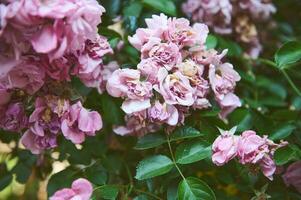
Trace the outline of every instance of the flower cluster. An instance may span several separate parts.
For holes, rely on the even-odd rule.
[[[206,24],[212,28],[216,33],[225,35],[230,34],[235,35],[235,37],[238,41],[243,43],[249,49],[248,54],[252,57],[257,57],[262,49],[259,39],[259,34],[257,30],[256,24],[260,22],[265,21],[270,18],[271,14],[277,10],[274,6],[270,1],[262,0],[243,0],[239,1],[235,0],[189,0],[182,5],[184,13],[192,18],[193,21],[198,22],[202,22]]]
[[[69,200],[73,199],[80,200],[89,200],[92,195],[93,191],[93,188],[91,183],[87,180],[82,178],[75,180],[72,184],[71,188],[65,188],[55,192],[53,196],[50,197],[50,200]]]
[[[244,165],[246,164],[253,165],[258,165],[265,176],[271,180],[273,180],[273,175],[276,170],[276,165],[273,159],[273,155],[277,149],[288,144],[282,140],[280,144],[276,144],[265,136],[261,137],[257,135],[254,131],[250,130],[244,131],[241,136],[234,135],[236,128],[235,127],[228,131],[220,130],[221,134],[213,143],[212,148],[213,153],[212,158],[213,163],[218,166],[222,166],[234,158],[237,157],[240,163]]]
[[[120,126],[115,128],[115,132],[120,135],[133,134],[142,134],[155,131],[163,124],[170,126],[175,126],[184,122],[185,117],[189,115],[190,109],[205,109],[211,106],[208,95],[212,94],[221,108],[220,116],[224,118],[237,107],[241,105],[239,98],[234,93],[236,82],[240,80],[239,74],[235,71],[230,63],[224,63],[222,59],[226,53],[226,50],[220,54],[213,49],[207,50],[205,43],[208,33],[208,26],[198,23],[190,27],[189,21],[183,18],[169,18],[163,14],[159,16],[153,14],[152,18],[146,19],[147,28],[139,28],[134,36],[129,38],[130,43],[141,52],[141,60],[136,69],[120,69],[115,71],[107,82],[107,91],[111,96],[124,98],[122,108],[126,115],[126,126]]]
[[[91,112],[84,108],[79,100],[71,100],[73,91],[71,80],[76,77],[88,87],[95,88],[101,93],[104,89],[109,75],[118,67],[115,63],[105,65],[102,58],[106,54],[113,52],[105,37],[98,34],[97,26],[101,23],[101,16],[105,10],[96,0],[48,0],[44,1],[26,0],[14,0],[10,1],[1,1],[0,8],[0,91],[1,98],[0,103],[0,128],[8,131],[19,132],[27,129],[22,138],[22,143],[34,153],[39,153],[44,149],[55,147],[57,135],[62,132],[65,137],[75,143],[82,143],[86,135],[92,136],[97,131],[101,129],[102,123],[100,115],[96,112]]]

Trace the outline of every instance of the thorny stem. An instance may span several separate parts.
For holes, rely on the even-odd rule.
[[[172,149],[169,136],[167,134],[167,140],[169,149],[172,159],[173,162],[177,170],[183,179],[184,180],[186,180],[183,174],[177,164],[175,160],[175,159]]]

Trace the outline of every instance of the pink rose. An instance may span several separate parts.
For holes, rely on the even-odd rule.
[[[286,171],[282,177],[284,181],[287,186],[291,185],[295,187],[300,194],[301,192],[301,161],[297,161],[290,165],[286,170]]]
[[[6,81],[9,85],[7,86],[10,88],[17,88],[25,90],[28,93],[32,95],[36,92],[44,85],[45,73],[44,69],[40,67],[41,63],[33,57],[27,57],[29,58],[24,58],[24,60],[18,65],[11,70],[8,74],[2,81]]]
[[[82,143],[85,139],[86,135],[90,136],[94,136],[97,130],[98,132],[102,127],[102,120],[100,115],[95,111],[89,111],[83,107],[81,103],[77,101],[77,103],[72,105],[64,116],[63,116],[61,124],[61,129],[65,137],[70,140],[74,143],[77,144]]]
[[[236,127],[235,127],[228,131],[226,131],[220,130],[221,134],[214,142],[212,146],[213,156],[212,154],[212,159],[213,163],[217,165],[217,166],[221,166],[225,164],[235,157],[237,155],[237,151],[238,145],[239,136],[235,136],[234,134],[236,130]]]
[[[3,116],[1,117],[0,118],[0,126],[2,129],[14,132],[19,132],[23,129],[27,127],[28,123],[28,118],[26,115],[24,107],[22,103],[12,103],[8,105]]]
[[[60,81],[64,81],[64,80],[68,81],[72,80],[70,78],[70,72],[71,64],[67,57],[63,57],[56,59],[49,63],[49,59],[48,58],[44,58],[42,61],[42,63],[47,75],[51,77],[52,79]]]
[[[141,51],[142,51],[142,59],[150,58],[160,66],[164,67],[168,70],[169,70],[173,69],[176,65],[182,61],[182,57],[180,52],[178,46],[172,43],[166,44],[168,43],[161,43],[158,41],[156,41],[150,44],[151,40],[150,39],[149,43],[145,44]]]
[[[150,120],[151,121],[153,122],[166,123],[171,126],[175,126],[178,122],[179,118],[179,114],[177,109],[172,105],[165,104],[167,103],[162,104],[158,101],[156,101],[154,105],[150,108],[148,109],[148,113]]]
[[[150,29],[152,32],[152,36],[155,37],[159,37],[161,38],[163,33],[168,29],[168,17],[165,15],[161,13],[160,15],[152,15],[152,18],[149,18],[145,19],[145,21],[147,25],[148,29]]]
[[[193,104],[195,100],[195,90],[191,86],[188,78],[180,73],[181,72],[176,72],[172,74],[168,74],[167,70],[165,68],[161,68],[158,73],[158,78],[159,84],[155,85],[154,89],[162,95],[166,103],[173,105],[178,104],[178,105],[189,106],[193,105]]]
[[[115,97],[124,97],[135,100],[142,100],[149,99],[152,95],[152,84],[148,82],[144,82],[140,81],[140,73],[138,70],[130,69],[120,69],[115,71],[109,79],[107,83],[107,90],[109,94]]]
[[[82,178],[75,180],[72,184],[71,188],[65,188],[55,192],[54,195],[49,198],[51,200],[89,200],[92,195],[93,191],[93,187],[91,183],[87,180]]]
[[[261,170],[264,175],[265,176],[271,180],[273,180],[273,175],[276,171],[276,165],[273,159],[270,155],[265,155],[260,161],[259,163]]]
[[[21,139],[21,143],[25,146],[25,148],[31,151],[31,153],[35,154],[39,154],[43,152],[43,151],[47,149],[51,149],[57,146],[57,135],[49,133],[45,134],[46,135],[41,136],[35,133],[30,129],[23,134],[23,135]]]
[[[195,24],[192,28],[190,25],[190,23],[187,19],[183,18],[175,19],[177,18],[173,19],[168,20],[168,31],[166,31],[165,36],[167,40],[178,45],[181,48],[185,46],[189,46],[198,45],[202,46],[205,44],[207,36],[209,32],[209,31],[208,27],[204,24],[198,24],[200,23]]]
[[[142,136],[146,134],[151,133],[158,131],[160,127],[158,125],[150,123],[147,123],[147,112],[145,109],[144,111],[136,112],[125,116],[125,120],[126,124],[125,126],[117,126],[113,128],[113,131],[118,135],[122,136],[131,135]]]
[[[250,130],[242,132],[242,135],[239,140],[238,145],[238,155],[239,161],[243,164],[259,164],[261,170],[265,176],[271,180],[273,180],[273,175],[276,171],[276,165],[273,159],[274,152],[279,148],[280,148],[288,144],[287,142],[281,141],[281,143],[280,144],[276,144],[272,141],[267,138],[267,136],[259,137],[261,136],[256,135],[256,132]]]
[[[136,34],[131,37],[129,35],[128,39],[131,44],[132,45],[133,45],[136,49],[141,50],[145,43],[148,41],[151,36],[151,30],[144,28],[139,28],[136,30]]]
[[[241,137],[238,143],[238,156],[242,164],[251,163],[256,163],[261,159],[263,158],[266,153],[270,153],[267,144],[267,138],[263,138],[257,135],[256,136],[256,132],[249,130],[243,132]]]
[[[113,51],[110,47],[109,44],[105,38],[101,37],[97,37],[97,39],[92,41],[91,40],[87,40],[85,44],[85,49],[78,57],[78,66],[73,70],[73,74],[78,76],[84,84],[88,87],[97,88],[100,94],[103,90],[104,81],[103,76],[104,66],[102,58],[105,54],[109,53],[113,53]]]
[[[217,67],[210,65],[209,74],[209,78],[212,90],[214,91],[216,99],[222,109],[221,115],[220,113],[221,118],[224,118],[231,112],[236,108],[241,106],[240,100],[239,99],[234,93],[234,91],[236,84],[240,79],[240,77],[238,73],[234,70],[232,65],[228,63],[223,63],[225,64],[222,64]]]
[[[160,68],[160,64],[159,66],[152,58],[147,58],[149,59],[144,59],[137,65],[137,69],[141,72],[141,75],[145,77],[147,81],[153,83],[153,84],[157,82],[158,72]]]
[[[42,137],[48,133],[48,132],[52,134],[57,135],[60,130],[60,115],[57,115],[59,114],[55,112],[55,107],[50,107],[48,98],[47,97],[43,98],[42,97],[38,97],[35,102],[35,109],[29,118],[30,128],[33,133]],[[61,103],[59,99],[56,99],[56,106],[62,106],[57,104]],[[63,112],[66,112],[65,107]],[[64,106],[66,105],[61,105]]]
[[[246,10],[250,12],[253,17],[260,19],[266,19],[270,17],[270,15],[276,12],[276,8],[273,4],[268,1],[260,0],[244,0],[239,3],[240,8]]]

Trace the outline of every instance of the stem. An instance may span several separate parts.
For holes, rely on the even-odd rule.
[[[281,71],[291,86],[298,95],[299,96],[301,96],[301,92],[300,91],[296,86],[285,70],[284,69],[282,70]]]
[[[175,159],[172,149],[169,136],[167,134],[167,140],[169,149],[172,159],[173,162],[177,170],[183,179],[184,180],[186,180],[183,174],[177,164],[175,160]]]
[[[256,60],[260,61],[260,62],[273,67],[276,68],[277,68],[276,62],[275,64],[274,62],[267,59],[259,58]]]

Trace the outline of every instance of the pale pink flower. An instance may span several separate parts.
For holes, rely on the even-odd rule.
[[[27,57],[29,58],[24,58],[24,60],[10,71],[5,78],[2,79],[1,82],[6,82],[8,88],[18,88],[24,90],[28,93],[30,94],[34,94],[36,92],[43,86],[45,77],[45,72],[43,68],[38,66],[42,64],[41,63],[33,57]]]
[[[149,39],[151,36],[152,38],[151,31],[151,30],[144,28],[138,28],[136,31],[135,35],[131,36],[133,37],[129,36],[128,39],[129,41],[136,49],[141,50],[144,45]]]
[[[87,40],[85,44],[85,49],[78,57],[78,66],[73,70],[73,74],[78,76],[84,84],[88,87],[97,88],[100,94],[101,92],[102,94],[104,82],[103,75],[104,66],[102,58],[105,54],[109,53],[113,53],[113,51],[105,38],[99,36],[96,40],[90,41],[92,40]]]
[[[273,159],[273,156],[276,150],[288,144],[287,142],[283,142],[282,140],[280,144],[276,144],[272,141],[267,138],[267,136],[259,137],[261,136],[256,135],[256,132],[250,130],[242,132],[242,135],[239,140],[238,145],[238,155],[239,161],[243,164],[259,164],[261,170],[265,176],[271,180],[273,180],[273,175],[276,171],[276,165]]]
[[[97,130],[98,132],[102,127],[102,120],[100,115],[95,111],[89,111],[83,107],[81,103],[79,102],[78,102],[69,107],[69,109],[63,117],[62,116],[61,129],[62,131],[64,136],[71,141],[76,144],[82,143],[85,139],[85,136],[95,136]]]
[[[43,152],[44,150],[51,149],[57,146],[57,136],[53,134],[49,133],[46,134],[42,136],[36,134],[30,129],[29,129],[22,135],[21,142],[26,148],[27,149],[31,151],[31,153],[35,154],[39,154]]]
[[[176,44],[180,47],[197,45],[201,46],[205,44],[207,36],[209,32],[209,31],[208,27],[204,24],[196,23],[191,28],[190,23],[187,19],[183,18],[172,18],[174,19],[169,19],[168,24],[168,29],[164,34],[164,38],[165,36],[166,40]]]
[[[213,156],[212,154],[212,159],[213,163],[217,165],[217,166],[221,166],[225,164],[235,157],[237,155],[237,151],[238,145],[239,136],[234,135],[235,131],[236,131],[236,127],[235,127],[228,131],[226,131],[220,130],[221,134],[214,142],[212,146]]]
[[[164,67],[168,70],[169,70],[173,69],[176,65],[182,61],[182,57],[179,50],[178,46],[172,43],[161,43],[158,41],[156,41],[150,44],[145,44],[141,51],[142,51],[142,59],[145,59],[150,58],[160,66]]]
[[[267,155],[266,155],[260,160],[259,165],[260,167],[262,172],[264,175],[265,176],[271,180],[273,180],[273,175],[276,171],[276,165],[272,157],[273,156]]]
[[[276,8],[273,4],[268,1],[262,0],[243,0],[239,2],[239,7],[240,5],[241,9],[247,10],[254,18],[261,19],[266,19],[270,17],[270,15],[276,12]]]
[[[301,192],[301,161],[299,161],[292,163],[286,170],[286,171],[282,177],[286,185],[289,186],[291,185],[295,187],[300,194]]]
[[[232,65],[228,63],[224,63],[216,67],[214,65],[210,65],[209,74],[209,79],[211,86],[211,87],[215,94],[215,97],[217,101],[222,109],[221,115],[220,113],[221,118],[224,118],[231,112],[236,108],[241,106],[241,103],[238,97],[234,94],[234,90],[236,85],[236,82],[240,80],[240,77],[238,73],[234,70]]]
[[[195,100],[195,89],[191,87],[190,83],[188,78],[183,75],[179,72],[176,72],[172,74],[168,74],[167,70],[164,68],[159,69],[158,78],[159,83],[158,84],[154,86],[154,89],[162,95],[166,103],[173,105],[177,105],[175,104],[186,106],[192,106]]]
[[[131,135],[142,136],[146,134],[151,133],[158,131],[160,127],[158,125],[150,123],[147,123],[147,111],[145,110],[143,111],[138,112],[128,115],[126,115],[125,118],[126,125],[124,126],[115,126],[113,129],[114,132],[118,135],[122,136]]]
[[[71,188],[65,188],[55,192],[53,196],[50,197],[50,200],[89,200],[92,195],[93,191],[93,187],[91,183],[87,180],[82,178],[75,180],[72,184]]]
[[[56,114],[54,111],[55,107],[50,107],[47,97],[43,98],[42,97],[38,97],[35,102],[35,109],[29,118],[30,128],[31,132],[39,136],[43,137],[48,134],[57,135],[60,130],[60,117],[57,112]],[[57,99],[56,100],[57,107],[62,105],[57,104],[61,102]],[[62,112],[66,112],[66,108],[62,111]]]
[[[141,75],[145,77],[147,81],[153,84],[157,82],[158,72],[160,68],[160,65],[151,58],[147,58],[149,59],[144,59],[137,65],[137,69],[141,72]]]
[[[71,80],[70,76],[70,72],[71,64],[68,59],[67,57],[63,57],[56,59],[49,63],[49,59],[47,58],[43,58],[41,62],[41,63],[45,70],[46,74],[50,77],[55,80],[62,81],[67,80],[65,81],[69,81]]]
[[[267,138],[263,138],[257,135],[255,131],[248,130],[243,132],[238,144],[238,156],[242,164],[252,163],[254,164],[264,157],[265,154],[269,153],[269,151],[267,143]]]
[[[22,103],[12,103],[10,104],[9,104],[4,112],[4,113],[0,118],[0,125],[2,129],[9,131],[15,132],[19,132],[23,129],[27,127],[28,123],[28,118],[26,115],[24,107]]]
[[[123,97],[128,98],[134,100],[142,100],[149,99],[152,95],[152,84],[148,82],[142,81],[140,81],[140,73],[138,70],[130,69],[120,69],[113,72],[107,83],[107,87],[106,87],[109,94],[115,97]]]
[[[175,106],[166,104],[167,103],[162,104],[158,101],[156,101],[154,105],[150,108],[148,110],[148,114],[151,122],[167,123],[167,124],[171,126],[175,126],[177,124],[179,119],[179,115],[178,111]]]

